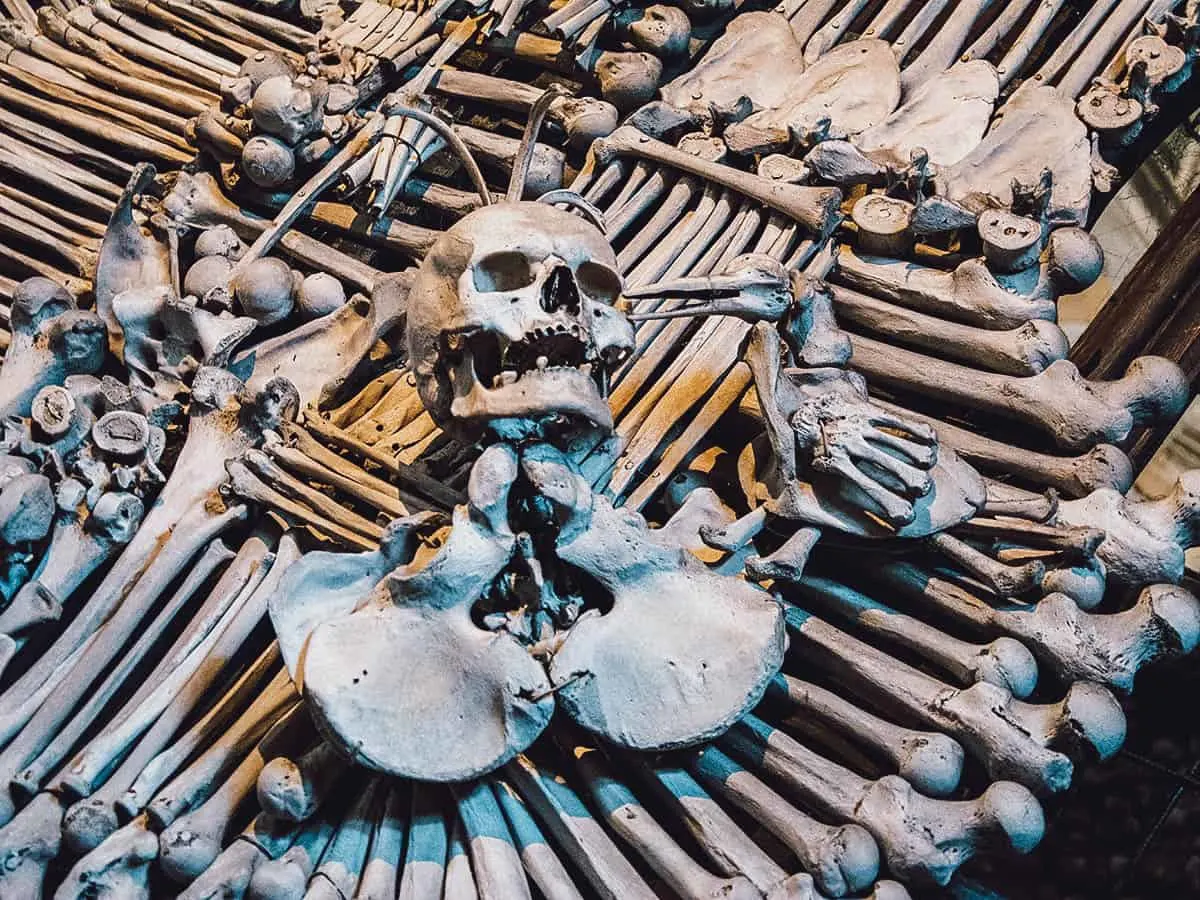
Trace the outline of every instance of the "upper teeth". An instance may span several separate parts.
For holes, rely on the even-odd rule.
[[[536,366],[538,370],[542,370],[546,369],[549,363],[548,357],[544,356],[539,356],[536,360]]]

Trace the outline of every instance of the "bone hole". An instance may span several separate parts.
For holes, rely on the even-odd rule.
[[[574,277],[568,267],[556,266],[542,286],[540,301],[542,307],[546,312],[553,313],[559,310],[565,310],[572,314],[578,314],[580,305],[580,296]]]
[[[616,302],[621,290],[621,282],[619,274],[608,267],[588,260],[580,266],[576,273],[576,278],[581,290],[590,298],[610,305]]]
[[[518,252],[503,251],[488,255],[479,261],[473,269],[473,279],[476,290],[483,292],[503,292],[520,290],[532,284],[534,280],[534,273],[524,255]]]

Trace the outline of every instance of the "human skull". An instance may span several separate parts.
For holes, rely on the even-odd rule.
[[[263,131],[278,138],[288,145],[293,146],[306,137],[319,131],[322,125],[328,85],[320,80],[305,84],[286,75],[277,75],[265,80],[254,92],[251,109],[255,125]]]
[[[473,437],[487,430],[507,441],[613,427],[606,398],[608,373],[633,347],[633,327],[613,305],[622,288],[614,251],[598,228],[574,214],[536,201],[493,204],[472,212],[444,233],[425,256],[408,297],[407,339],[409,358],[423,404],[440,426]]]

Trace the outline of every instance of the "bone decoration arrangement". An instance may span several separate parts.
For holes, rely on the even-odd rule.
[[[1142,668],[1200,643],[1200,604],[1184,587],[1184,552],[1200,539],[1200,472],[1186,473],[1166,498],[1127,497],[1135,473],[1123,446],[1180,416],[1191,388],[1174,362],[1142,356],[1119,381],[1089,381],[1070,361],[1055,302],[1099,278],[1103,254],[1087,229],[1151,120],[1167,116],[1200,51],[1196,0],[787,0],[775,10],[724,0],[647,5],[609,0],[260,0],[0,0],[0,600],[0,898],[454,900],[990,897],[981,863],[1035,850],[1057,799],[1124,742],[1123,703]]]

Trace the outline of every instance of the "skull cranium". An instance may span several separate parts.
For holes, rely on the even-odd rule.
[[[622,289],[614,251],[598,228],[573,214],[543,203],[501,203],[475,210],[443,234],[426,255],[410,292],[407,329],[408,349],[421,400],[441,426],[472,436],[486,430],[504,439],[515,440],[594,428],[612,429],[612,417],[606,399],[608,375],[613,365],[629,353],[633,345],[633,327],[613,305]]]

